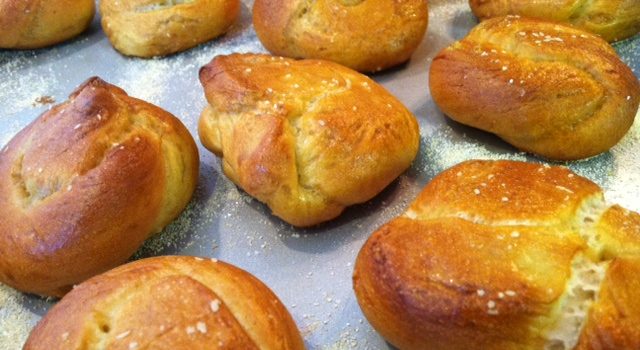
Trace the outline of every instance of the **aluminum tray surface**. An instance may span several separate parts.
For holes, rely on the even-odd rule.
[[[409,170],[370,202],[349,208],[337,219],[313,229],[296,229],[274,217],[266,207],[237,188],[221,172],[218,159],[200,146],[201,172],[199,185],[192,201],[185,212],[161,233],[148,241],[136,254],[135,258],[172,254],[210,256],[232,263],[254,274],[275,291],[293,315],[310,349],[386,349],[390,347],[369,325],[359,309],[353,292],[351,279],[355,257],[363,243],[376,228],[401,213],[431,178],[442,170],[467,159],[509,159],[541,161],[517,151],[494,136],[460,125],[445,118],[435,107],[428,90],[428,71],[431,60],[438,51],[464,36],[477,22],[471,13],[467,1],[431,0],[430,5],[430,21],[427,35],[409,63],[396,69],[372,76],[404,103],[418,118],[421,130],[421,148],[416,160]],[[216,55],[237,52],[266,52],[257,39],[251,24],[252,0],[243,0],[241,20],[224,37],[183,53],[152,60],[125,58],[112,49],[96,18],[88,32],[69,42],[52,48],[34,51],[0,51],[0,145],[7,143],[18,131],[51,106],[49,98],[61,103],[75,87],[89,77],[96,75],[125,89],[130,95],[149,101],[171,112],[184,122],[197,140],[197,120],[205,104],[202,88],[198,80],[198,69]],[[640,122],[636,122],[625,138],[609,152],[591,159],[565,165],[603,186],[607,199],[636,211],[640,210]],[[19,349],[38,320],[55,302],[20,293],[0,284],[0,349]],[[640,75],[640,36],[614,45],[625,61]]]

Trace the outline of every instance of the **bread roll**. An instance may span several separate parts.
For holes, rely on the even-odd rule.
[[[194,191],[198,177],[199,156],[193,138],[179,120],[164,110],[145,102],[128,96],[124,91],[97,78],[91,78],[70,95],[69,100],[47,111],[15,136],[0,152],[0,281],[22,291],[44,295],[61,296],[75,284],[125,262],[149,236],[161,230],[183,210]]]
[[[409,167],[418,150],[419,133],[416,119],[403,105],[383,88],[367,77],[334,63],[317,60],[298,61],[265,55],[234,54],[227,56],[219,56],[200,70],[200,77],[209,104],[202,114],[199,125],[200,138],[204,146],[222,158],[222,168],[229,178],[248,193],[268,205],[278,217],[295,226],[311,226],[337,217],[347,206],[369,200]]]
[[[489,19],[476,26],[467,37],[440,52],[434,59],[430,69],[430,89],[434,100],[443,112],[454,120],[495,134],[519,149],[554,160],[572,160],[590,157],[607,151],[623,137],[632,124],[640,102],[640,84],[632,71],[619,58],[611,46],[599,38],[580,30],[556,24],[514,17]]]
[[[189,257],[167,256],[141,260],[122,266],[82,283],[53,307],[32,332],[23,350],[138,349],[189,349],[193,350],[234,349],[293,350],[304,349],[302,339],[291,316],[274,293],[254,276],[234,266],[208,259]]]
[[[85,30],[90,24],[95,13],[95,7],[94,0],[0,0],[0,48],[9,49],[36,49],[56,44],[76,36]]]
[[[427,0],[324,0],[313,1],[293,0],[255,0],[253,10],[253,22],[258,37],[264,46],[274,54],[296,58],[311,58],[331,60],[356,70],[366,72],[378,71],[407,61],[420,43],[426,31],[428,20]]]
[[[371,236],[358,255],[354,276],[354,289],[363,312],[378,332],[400,349],[479,349],[494,350],[553,349],[640,349],[640,230],[640,215],[615,206],[606,206],[599,186],[565,168],[510,161],[468,161],[443,172],[431,181],[405,213],[382,227]]]
[[[544,0],[540,1],[520,0],[470,0],[469,2],[474,14],[482,20],[489,18],[510,15],[517,15],[551,21],[568,23],[576,27],[598,35],[610,42],[624,39],[640,32],[640,0],[594,0],[590,1],[578,0]]]
[[[215,38],[225,33],[238,16],[240,9],[240,0],[131,0],[127,1],[117,0],[100,0],[100,7],[102,18],[102,27],[113,46],[124,55],[143,57],[161,56],[183,51]]]

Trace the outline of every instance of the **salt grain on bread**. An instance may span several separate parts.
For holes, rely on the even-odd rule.
[[[551,0],[541,1],[519,0],[470,0],[469,3],[474,14],[482,20],[509,15],[517,15],[549,21],[566,23],[598,35],[610,42],[624,39],[640,32],[640,0],[597,0],[591,1],[569,0]]]
[[[61,296],[75,284],[125,262],[149,236],[159,231],[181,212],[191,197],[197,181],[199,160],[195,142],[185,127],[176,117],[157,107],[126,95],[124,91],[97,78],[91,78],[72,93],[68,101],[49,110],[16,135],[0,153],[0,281],[22,291],[43,295]]]
[[[95,5],[94,0],[4,0],[0,2],[0,48],[9,49],[36,49],[56,44],[77,36],[89,26],[95,14]]]
[[[313,1],[295,0],[255,0],[253,10],[253,22],[258,37],[265,47],[273,54],[297,58],[311,58],[331,60],[356,70],[366,72],[379,71],[407,61],[421,42],[426,31],[428,20],[427,0],[324,0]]]
[[[430,90],[434,100],[445,114],[458,122],[493,133],[522,150],[555,160],[573,160],[594,156],[610,149],[623,137],[632,124],[640,103],[640,83],[630,68],[623,63],[609,44],[592,34],[566,26],[524,18],[504,17],[484,21],[472,30],[468,36],[440,52],[434,59],[430,69]]]
[[[183,51],[218,37],[228,30],[240,13],[240,2],[236,0],[170,0],[166,1],[148,0],[100,0],[100,7],[102,18],[102,27],[113,46],[124,55],[143,57],[161,56]]]
[[[358,255],[354,276],[354,288],[361,308],[375,329],[400,349],[618,349],[640,349],[640,256],[640,215],[615,206],[606,206],[600,187],[564,168],[510,161],[467,161],[441,173],[431,181],[405,213],[382,227],[371,236]]]
[[[304,349],[302,338],[292,318],[282,303],[272,291],[254,276],[229,264],[190,257],[167,256],[141,260],[122,266],[80,284],[49,311],[32,332],[25,345],[24,350],[101,349],[236,349],[293,350]]]
[[[199,125],[200,138],[204,146],[222,158],[222,166],[226,175],[248,193],[269,206],[275,215],[296,226],[310,226],[335,218],[348,206],[369,200],[407,169],[417,154],[419,139],[417,120],[400,102],[374,81],[356,72],[332,62],[317,60],[295,60],[265,55],[234,54],[227,56],[219,56],[201,70],[200,77],[209,104],[202,114]]]

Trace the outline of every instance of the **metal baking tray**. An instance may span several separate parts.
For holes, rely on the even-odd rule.
[[[358,307],[352,288],[353,263],[360,247],[374,230],[403,211],[430,179],[442,170],[467,159],[510,159],[542,161],[519,152],[496,137],[450,121],[435,107],[428,90],[428,70],[432,59],[442,48],[461,38],[477,23],[465,0],[431,0],[429,30],[410,62],[400,67],[373,76],[404,103],[418,118],[421,130],[420,152],[411,168],[375,198],[367,203],[349,208],[337,219],[312,229],[296,229],[274,217],[266,207],[236,187],[222,174],[218,159],[200,146],[201,176],[195,196],[185,212],[161,233],[148,241],[136,254],[135,258],[172,254],[210,256],[229,262],[249,271],[266,283],[282,300],[294,317],[309,349],[385,349],[390,347],[369,325]],[[52,48],[34,51],[0,51],[0,146],[8,142],[18,131],[51,106],[50,100],[61,103],[73,89],[87,78],[96,75],[125,89],[130,95],[152,102],[178,116],[197,139],[197,122],[205,101],[197,70],[216,55],[237,52],[265,52],[257,38],[251,24],[252,0],[243,0],[241,17],[226,36],[191,50],[165,58],[148,60],[123,57],[112,49],[96,18],[88,31],[75,40]],[[640,210],[640,122],[636,122],[626,137],[611,151],[589,160],[565,164],[575,171],[592,179],[604,188],[608,199],[636,211]],[[20,349],[30,330],[56,301],[22,294],[0,284],[0,349]],[[614,45],[625,61],[640,75],[640,35]]]

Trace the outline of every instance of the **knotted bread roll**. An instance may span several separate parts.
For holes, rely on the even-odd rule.
[[[601,36],[604,39],[610,42],[624,39],[640,32],[640,0],[595,0],[591,1],[577,0],[539,0],[535,1],[527,0],[470,0],[469,3],[474,14],[482,20],[489,18],[510,15],[518,15],[550,21],[570,23],[574,26]]]
[[[199,158],[196,146],[189,132],[179,120],[164,110],[143,101],[127,96],[124,91],[97,78],[91,78],[72,93],[68,101],[47,111],[15,136],[0,152],[0,281],[22,291],[44,295],[61,296],[75,284],[125,262],[149,236],[159,231],[179,214],[187,204],[195,188],[198,177]]]
[[[400,349],[484,349],[489,350],[532,349],[640,349],[640,215],[617,206],[606,206],[600,187],[564,168],[509,161],[468,161],[443,172],[431,181],[405,213],[382,227],[371,236],[358,255],[354,276],[354,287],[359,304],[370,322],[385,338]]]
[[[304,60],[298,61],[265,55],[235,54],[227,56],[218,56],[200,70],[200,78],[209,104],[202,113],[199,126],[199,135],[204,146],[222,158],[222,167],[227,176],[248,193],[269,206],[277,216],[296,226],[311,226],[338,216],[347,206],[369,200],[409,167],[418,150],[419,132],[416,119],[402,104],[374,81],[356,72],[334,63],[317,60]]]
[[[240,11],[240,0],[100,0],[100,9],[102,16],[102,27],[113,46],[124,55],[143,57],[162,56],[186,50],[213,39],[223,34],[237,18]]]
[[[258,37],[264,46],[274,54],[297,58],[313,58],[331,60],[356,70],[366,72],[379,71],[407,61],[420,43],[426,31],[428,20],[427,0],[321,0],[315,1],[293,0],[255,0],[253,10],[253,22]]]
[[[125,265],[93,278],[79,285],[51,309],[32,332],[23,350],[140,349],[188,349],[192,350],[235,349],[292,350],[304,349],[302,338],[291,316],[275,294],[254,276],[238,268],[215,260],[190,257],[167,256],[141,260]]]
[[[623,137],[632,124],[640,102],[640,84],[632,71],[622,62],[609,44],[594,35],[569,27],[535,20],[512,17],[489,19],[476,26],[467,37],[440,52],[434,59],[430,71],[430,89],[434,100],[444,113],[458,122],[493,133],[522,150],[557,160],[571,160],[585,158],[607,151]]]
[[[94,0],[0,0],[0,48],[11,49],[31,49],[40,48],[56,44],[76,36],[82,32],[90,25],[95,13],[95,5]]]

